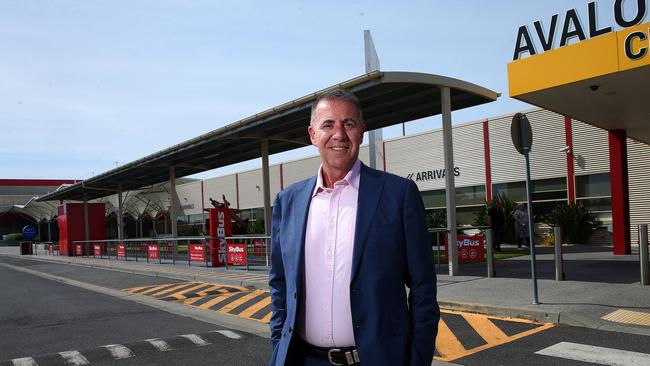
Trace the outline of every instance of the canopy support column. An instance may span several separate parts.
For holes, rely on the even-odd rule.
[[[177,225],[177,220],[178,196],[176,190],[176,186],[175,182],[176,178],[175,170],[175,166],[170,166],[169,170],[170,182],[170,201],[171,205],[170,210],[170,221],[171,225],[172,237],[175,238],[178,236]],[[178,242],[174,240],[173,245],[173,251],[175,257],[178,253]]]
[[[84,240],[87,241],[90,239],[89,236],[89,220],[88,201],[88,197],[87,193],[84,193],[83,200],[83,206],[84,234]]]
[[[118,237],[119,241],[124,239],[123,226],[123,206],[122,187],[122,183],[118,184],[118,214],[117,218],[118,232]]]
[[[265,235],[271,235],[271,228],[272,212],[270,200],[270,189],[269,166],[269,149],[268,138],[262,138],[261,141],[262,165],[263,179],[264,209],[265,229]]]
[[[446,193],[447,225],[449,231],[448,236],[448,259],[449,275],[453,276],[458,275],[457,234],[455,188],[452,133],[451,112],[451,103],[450,88],[443,86],[441,89],[441,101],[443,134],[444,156],[445,165]]]

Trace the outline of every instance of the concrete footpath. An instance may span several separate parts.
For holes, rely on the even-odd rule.
[[[533,305],[533,283],[530,278],[531,264],[529,255],[494,262],[497,278],[486,278],[486,263],[460,265],[460,276],[448,276],[445,263],[438,268],[438,300],[441,307],[454,310],[475,312],[490,315],[532,319],[537,321],[646,335],[650,335],[650,286],[640,286],[640,280],[638,255],[613,256],[611,247],[577,246],[564,246],[564,265],[566,280],[555,281],[552,248],[537,247],[538,305]],[[168,278],[203,281],[257,288],[267,288],[268,270],[264,267],[246,271],[237,269],[208,268],[180,263],[176,265],[138,262],[74,257],[46,256],[42,251],[37,255],[19,257],[24,258],[87,266]],[[0,255],[19,256],[16,247],[0,247]]]

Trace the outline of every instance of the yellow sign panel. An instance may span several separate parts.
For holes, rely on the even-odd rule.
[[[564,47],[508,63],[509,91],[511,97],[597,77],[650,64],[650,23],[645,23],[613,33],[609,33],[583,41],[573,45]]]
[[[618,51],[619,71],[627,70],[650,64],[650,23],[645,23],[633,27],[627,28],[616,33],[618,46]]]

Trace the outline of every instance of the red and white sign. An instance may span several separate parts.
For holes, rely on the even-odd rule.
[[[221,267],[225,265],[227,260],[226,241],[226,237],[231,236],[232,231],[231,214],[229,209],[221,208],[209,208],[210,236],[216,240],[210,240],[210,250],[211,266],[216,267]]]
[[[158,260],[159,258],[159,245],[157,244],[148,244],[147,247],[147,256],[149,260]]]
[[[94,244],[94,256],[101,256],[101,245],[99,244]]]
[[[254,239],[253,242],[253,247],[254,247],[253,251],[253,255],[258,256],[262,256],[265,254],[266,250],[266,240],[262,239]]]
[[[126,257],[126,253],[125,246],[124,244],[118,244],[117,247],[117,256],[122,258]]]
[[[228,264],[235,265],[246,265],[247,261],[246,244],[236,244],[229,243],[227,246],[227,256]]]
[[[205,248],[204,244],[189,244],[188,247],[189,254],[189,258],[191,262],[205,262],[206,260],[205,252]]]
[[[485,261],[485,240],[483,236],[477,236],[457,235],[457,250],[459,263],[463,263],[480,262]],[[445,237],[445,255],[447,255],[447,237]]]
[[[77,256],[81,256],[83,255],[83,251],[82,246],[81,244],[76,244],[75,247],[75,255]]]
[[[50,255],[53,255],[54,251],[54,246],[55,245],[52,244],[48,245],[48,251]]]

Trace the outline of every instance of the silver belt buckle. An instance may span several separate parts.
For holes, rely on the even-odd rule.
[[[332,356],[332,352],[339,352],[342,350],[334,348],[328,351],[328,360],[330,363],[331,364],[337,366],[342,366],[345,364],[341,363],[338,363],[333,361]]]

